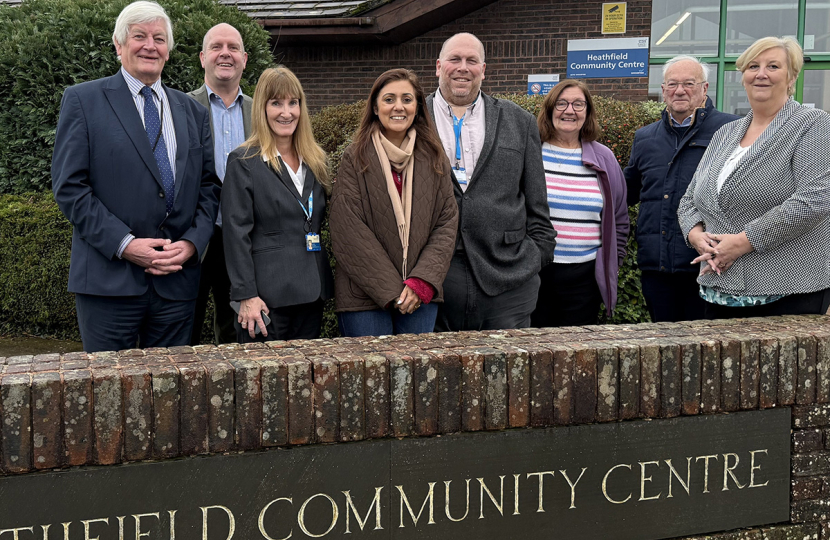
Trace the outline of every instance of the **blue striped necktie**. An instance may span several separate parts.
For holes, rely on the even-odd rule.
[[[145,129],[155,157],[161,176],[165,197],[167,214],[171,213],[173,208],[175,189],[175,182],[171,166],[169,160],[166,146],[162,131],[161,123],[158,111],[153,98],[154,94],[152,89],[148,86],[144,86],[140,91],[144,98],[144,115]]]

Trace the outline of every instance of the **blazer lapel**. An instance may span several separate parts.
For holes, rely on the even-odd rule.
[[[185,104],[179,100],[177,96],[167,90],[166,85],[164,88],[170,104],[171,113],[177,142],[176,157],[176,165],[175,194],[177,195],[181,187],[186,171],[187,159],[190,146],[189,141],[188,125],[187,116],[185,110]]]
[[[247,96],[243,94],[242,103],[243,129],[244,136],[246,140],[250,136],[252,108],[252,99]]]
[[[469,183],[468,190],[472,189],[490,157],[495,141],[501,108],[494,99],[482,93],[481,96],[484,102],[485,112],[485,135],[481,151],[471,178]]]
[[[307,202],[310,195],[313,189],[316,177],[313,173],[310,168],[303,164],[303,170],[305,171],[303,192],[302,193],[302,201]]]
[[[119,121],[133,143],[136,150],[151,172],[160,187],[163,187],[159,169],[152,151],[148,137],[136,107],[135,102],[123,77],[120,72],[110,78],[104,94]]]

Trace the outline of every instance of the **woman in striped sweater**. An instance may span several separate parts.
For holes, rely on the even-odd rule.
[[[611,150],[596,141],[601,133],[590,93],[584,82],[567,79],[557,84],[547,95],[537,120],[543,145],[542,150],[551,220],[557,232],[557,242],[554,252],[554,262],[540,271],[541,283],[536,309],[532,316],[532,326],[539,327],[596,324],[602,302],[610,315],[616,303],[618,269],[625,255],[629,224],[626,201],[626,186],[619,163]]]

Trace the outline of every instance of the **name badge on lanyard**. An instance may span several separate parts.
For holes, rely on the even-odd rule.
[[[309,201],[308,208],[305,207],[299,199],[297,199],[306,217],[304,227],[306,231],[305,239],[306,249],[307,251],[312,252],[321,251],[320,236],[311,231],[312,224],[313,204],[313,189],[309,196]]]
[[[453,124],[455,137],[456,153],[456,160],[455,165],[453,168],[453,173],[463,192],[466,189],[468,184],[468,179],[466,169],[461,166],[461,134],[465,115],[458,119],[453,114]]]

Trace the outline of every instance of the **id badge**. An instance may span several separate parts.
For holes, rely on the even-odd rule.
[[[312,252],[321,251],[320,238],[318,234],[308,233],[306,236],[306,250]]]
[[[453,171],[457,181],[462,189],[462,190],[466,189],[468,182],[466,170],[465,168],[454,168]]]

